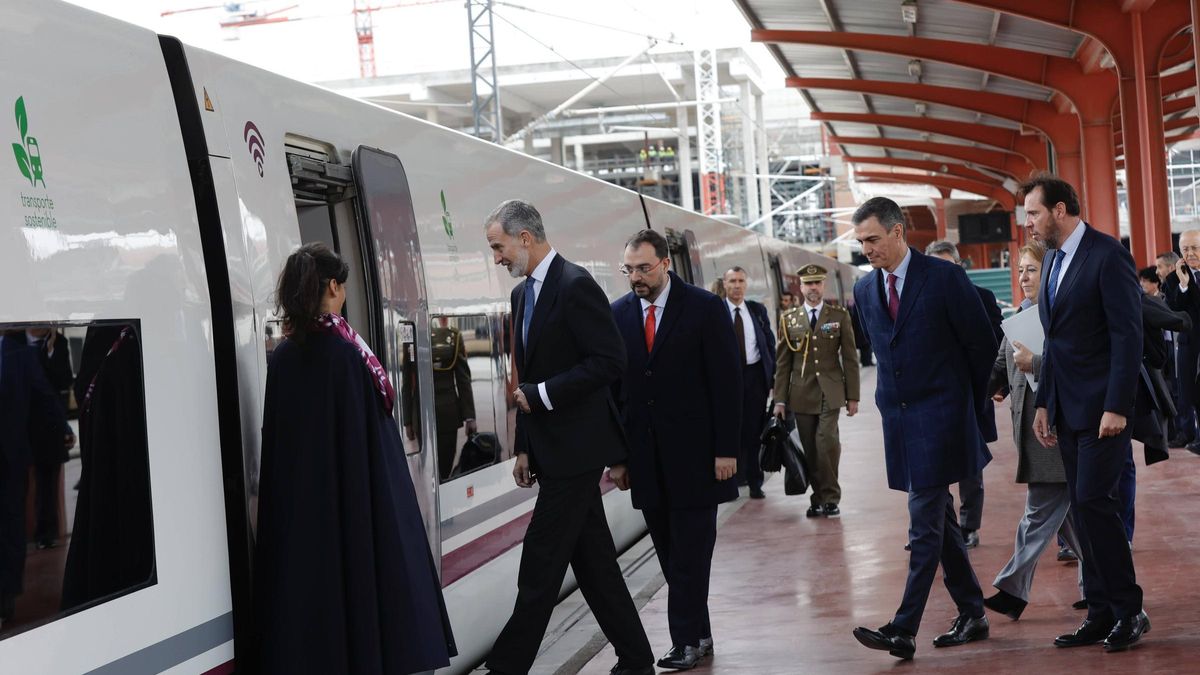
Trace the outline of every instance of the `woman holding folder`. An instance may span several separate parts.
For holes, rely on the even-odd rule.
[[[999,591],[983,601],[986,607],[1017,621],[1027,604],[1036,564],[1044,551],[1060,532],[1075,553],[1081,552],[1068,511],[1070,504],[1064,466],[1057,448],[1044,448],[1033,433],[1035,382],[1041,366],[1041,357],[1019,341],[1006,336],[1000,346],[989,383],[989,390],[997,402],[1010,398],[1014,442],[1019,455],[1016,482],[1028,484],[1026,508],[1017,528],[1013,555],[992,583]],[[1020,311],[1030,308],[1037,302],[1045,247],[1039,242],[1031,240],[1020,249],[1018,280],[1025,298]]]

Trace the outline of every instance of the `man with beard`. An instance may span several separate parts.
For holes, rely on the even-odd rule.
[[[634,507],[642,510],[668,585],[668,620],[673,648],[657,663],[661,668],[690,669],[711,653],[713,643],[708,608],[709,577],[716,534],[716,505],[738,498],[735,476],[737,465],[741,374],[731,322],[720,298],[687,283],[671,271],[667,239],[653,230],[642,230],[626,243],[621,270],[629,279],[631,292],[613,303],[613,313],[625,342],[629,363],[615,388],[630,449],[629,474]]]
[[[826,268],[811,263],[797,272],[802,282],[804,304],[784,314],[781,321],[774,387],[774,414],[782,419],[788,410],[794,414],[800,438],[811,474],[812,495],[806,517],[834,517],[840,515],[840,487],[838,477],[841,450],[838,426],[839,410],[845,405],[849,417],[857,414],[859,398],[859,363],[850,316],[846,309],[824,303]]]
[[[852,218],[855,234],[874,270],[855,284],[854,299],[878,361],[876,404],[882,416],[888,487],[908,492],[910,558],[904,596],[893,620],[876,631],[860,626],[853,633],[861,644],[907,660],[914,655],[916,634],[939,566],[958,613],[949,631],[933,640],[934,647],[951,647],[990,636],[980,588],[968,558],[949,486],[979,473],[991,459],[983,434],[983,408],[992,404],[985,390],[998,347],[978,295],[961,267],[908,247],[904,214],[894,201],[878,196],[861,205]]]
[[[1117,239],[1102,234],[1081,220],[1078,196],[1071,185],[1054,176],[1041,175],[1021,186],[1027,218],[1035,238],[1048,245],[1037,306],[1045,337],[1034,424],[1035,437],[1046,448],[1057,446],[1063,458],[1080,551],[1088,615],[1076,631],[1059,636],[1054,643],[1061,648],[1103,643],[1106,651],[1121,651],[1137,643],[1149,627],[1121,515],[1117,487],[1130,450],[1134,406],[1142,354],[1142,301],[1132,257]]]
[[[485,220],[486,236],[496,265],[504,265],[513,278],[526,278],[511,294],[516,338],[515,358],[519,384],[512,394],[518,407],[514,475],[518,487],[541,485],[526,534],[517,579],[518,593],[513,613],[497,639],[486,663],[490,673],[525,674],[533,664],[569,565],[602,631],[614,647],[619,661],[611,672],[616,675],[654,675],[653,654],[617,561],[615,546],[605,515],[599,484],[605,465],[618,488],[629,489],[625,467],[627,447],[610,390],[625,368],[626,352],[605,294],[586,269],[565,260],[548,243],[541,215],[533,205],[517,199],[502,202]]]

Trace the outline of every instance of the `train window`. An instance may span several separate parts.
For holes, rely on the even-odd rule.
[[[59,325],[0,325],[0,640],[155,583],[156,575],[140,325],[136,321]]]
[[[503,454],[495,412],[496,376],[503,347],[495,337],[489,317],[485,315],[435,315],[431,316],[431,345],[434,393],[435,433],[439,478],[442,483],[498,462]]]
[[[674,230],[668,228],[665,233],[668,244],[671,263],[671,267],[685,282],[694,283],[695,274],[693,268],[687,240]]]

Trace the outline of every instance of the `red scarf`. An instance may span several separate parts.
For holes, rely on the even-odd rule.
[[[367,344],[349,325],[342,316],[332,313],[324,313],[317,317],[315,325],[320,330],[338,336],[355,347],[375,382],[375,387],[390,415],[393,410],[396,394],[385,369]]]

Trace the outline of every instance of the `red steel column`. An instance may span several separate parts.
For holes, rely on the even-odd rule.
[[[1191,0],[1190,5],[1192,24],[1193,47],[1196,60],[1196,64],[1200,64],[1200,0]],[[1197,105],[1200,106],[1200,88],[1197,88],[1196,97]]]
[[[1133,63],[1132,73],[1121,73],[1120,100],[1129,210],[1131,251],[1137,265],[1152,264],[1156,252],[1170,248],[1171,234],[1160,82],[1157,70],[1158,54],[1148,55],[1143,36],[1143,13],[1134,11],[1128,15],[1130,20]]]
[[[1119,238],[1119,219],[1114,158],[1116,149],[1112,139],[1112,126],[1107,114],[1089,115],[1081,111],[1083,138],[1083,155],[1084,178],[1088,200],[1087,222],[1100,231]]]
[[[943,240],[947,238],[947,228],[946,197],[950,194],[950,190],[939,190],[944,197],[934,199],[935,210],[934,212],[936,232],[936,239]]]

